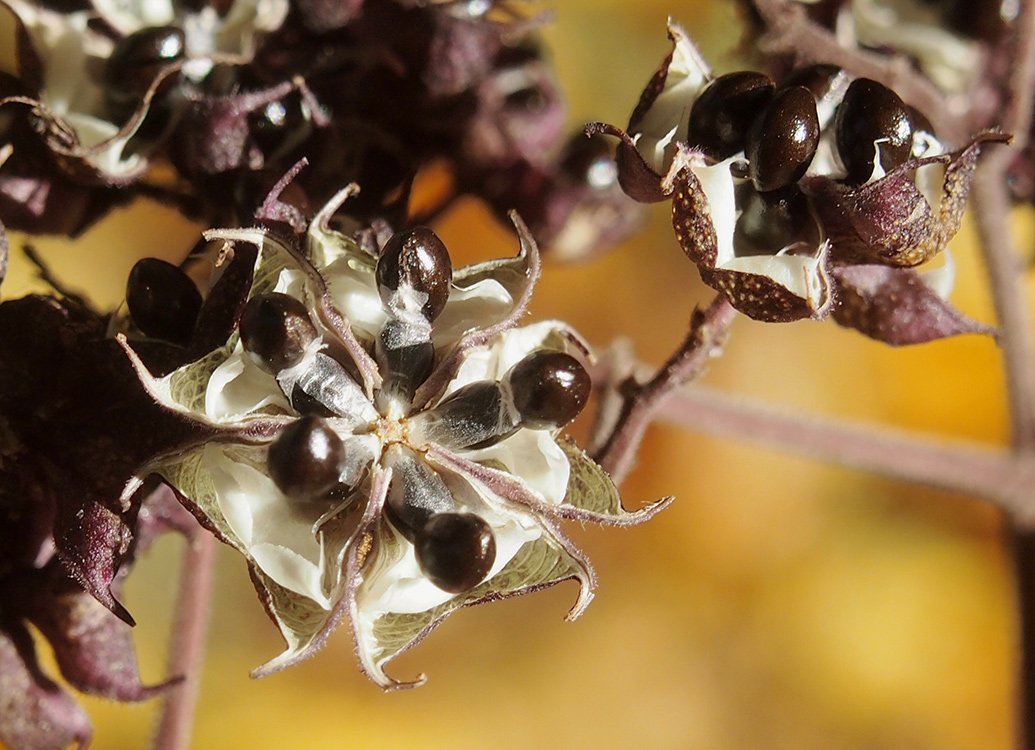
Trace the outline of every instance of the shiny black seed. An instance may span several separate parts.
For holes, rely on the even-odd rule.
[[[780,90],[755,121],[748,135],[746,153],[749,163],[749,174],[757,190],[765,192],[776,190],[796,182],[804,175],[815,154],[819,141],[820,129],[815,99],[808,89],[800,85]]]
[[[429,337],[422,340],[420,336],[410,335],[412,328],[401,321],[389,319],[383,327],[375,343],[375,354],[383,380],[380,394],[384,397],[398,398],[409,404],[416,390],[431,373],[434,363],[434,346]]]
[[[239,325],[240,335],[243,347],[257,365],[272,375],[301,361],[306,348],[317,336],[317,332],[303,303],[295,298],[282,293],[271,293],[256,296],[249,300],[242,314]]]
[[[119,40],[107,62],[104,73],[108,103],[117,114],[123,114],[128,107],[131,111],[139,102],[164,67],[181,59],[185,54],[185,34],[180,28],[170,26],[143,28]],[[168,86],[173,82],[166,79]]]
[[[750,71],[741,71],[720,76],[710,83],[693,103],[689,118],[688,140],[691,145],[700,147],[709,155],[718,159],[724,159],[743,150],[748,129],[755,118],[772,97],[774,90],[774,83],[766,74]]]
[[[569,140],[562,155],[560,166],[562,173],[593,189],[605,189],[616,183],[618,176],[613,145],[608,138],[597,135],[588,138],[579,134]]]
[[[425,462],[410,450],[398,444],[393,444],[385,452],[385,464],[392,469],[392,478],[386,499],[386,506],[393,523],[408,540],[413,541],[417,533],[432,516],[453,511],[457,508],[453,497],[442,478]]]
[[[479,448],[494,444],[514,433],[520,427],[515,418],[505,406],[499,382],[486,380],[470,383],[453,392],[433,408],[420,414],[412,420],[411,425],[419,430],[424,440],[450,448]]]
[[[909,117],[913,127],[913,135],[912,139],[914,146],[912,150],[912,154],[917,155],[923,155],[924,148],[921,144],[924,142],[918,140],[922,134],[926,134],[930,138],[937,140],[937,136],[934,127],[928,118],[919,110],[911,106],[907,106]]]
[[[202,298],[195,284],[180,268],[156,258],[143,258],[135,264],[128,277],[126,299],[130,314],[137,327],[147,336],[182,344],[187,343],[192,335],[202,303]]]
[[[301,107],[301,97],[297,92],[293,92],[283,99],[269,102],[248,115],[249,134],[262,151],[268,155],[275,153],[304,125],[305,121]]]
[[[434,232],[429,228],[421,226],[393,235],[384,246],[376,266],[376,276],[379,293],[384,304],[391,312],[393,305],[403,302],[396,293],[402,288],[408,287],[419,294],[428,295],[422,306],[423,315],[429,322],[438,317],[448,300],[450,283],[452,278],[452,264],[446,247]]]
[[[478,516],[470,513],[441,513],[431,517],[418,533],[414,542],[417,561],[422,570],[434,585],[450,593],[458,594],[472,589],[482,581],[491,569],[496,557],[496,545],[494,536],[488,524]]]
[[[796,86],[802,86],[809,90],[816,99],[823,97],[828,91],[833,80],[841,70],[839,66],[828,64],[813,64],[794,70],[781,82],[781,86],[785,88]]]
[[[338,485],[344,457],[344,446],[337,434],[324,420],[314,416],[304,416],[284,428],[269,446],[267,464],[269,475],[280,490],[291,499],[303,502],[322,498]]]
[[[592,385],[589,375],[579,361],[566,353],[543,350],[528,355],[513,367],[506,375],[512,394],[514,405],[520,416],[522,426],[537,429],[563,426],[580,414],[588,399]]]
[[[847,181],[856,185],[866,182],[874,170],[874,142],[879,140],[880,165],[886,173],[903,164],[911,156],[913,127],[907,107],[896,93],[874,80],[859,78],[850,84],[838,109],[835,120],[835,133],[838,150],[847,171]]]
[[[738,204],[742,210],[734,231],[734,247],[736,256],[759,255],[774,255],[783,248],[799,240],[811,241],[816,238],[807,236],[807,230],[814,227],[806,197],[794,184],[781,190],[764,193],[757,192],[747,184],[738,193]]]

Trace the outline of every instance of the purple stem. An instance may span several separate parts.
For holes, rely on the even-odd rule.
[[[200,530],[189,538],[183,561],[177,610],[177,619],[173,633],[168,674],[182,675],[184,679],[180,684],[170,689],[163,708],[153,746],[153,750],[187,750],[190,746],[200,684],[207,626],[213,585],[216,541],[212,534]]]
[[[690,330],[683,343],[649,382],[640,385],[631,375],[621,385],[624,401],[616,423],[603,445],[594,455],[595,460],[610,474],[616,484],[620,484],[632,467],[635,456],[646,430],[666,395],[673,390],[699,377],[710,359],[719,355],[725,343],[729,328],[737,313],[724,295],[719,294],[705,310],[695,310],[691,320]]]

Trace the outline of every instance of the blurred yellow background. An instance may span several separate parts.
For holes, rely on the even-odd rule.
[[[599,595],[581,621],[562,622],[575,594],[575,585],[459,613],[389,669],[398,676],[429,675],[425,688],[385,696],[360,674],[344,628],[315,660],[257,682],[247,672],[280,651],[278,635],[256,600],[242,560],[228,550],[220,551],[217,587],[193,748],[525,748],[884,749],[995,750],[1010,747],[1013,619],[1009,576],[997,514],[974,500],[903,485],[769,451],[658,426],[649,433],[636,470],[623,489],[628,505],[674,493],[679,501],[648,525],[630,530],[569,529],[598,567]],[[736,323],[726,356],[712,367],[704,383],[807,411],[999,444],[1008,439],[1001,371],[994,343],[976,336],[894,351],[825,322],[764,326],[745,319]],[[643,86],[667,50],[666,17],[685,24],[719,71],[734,69],[734,15],[729,4],[668,0],[563,0],[547,35],[560,78],[570,95],[572,127],[591,119],[624,124]],[[665,206],[657,206],[643,233],[600,261],[585,266],[548,266],[533,303],[534,318],[563,317],[600,346],[621,335],[634,339],[640,358],[659,363],[680,339],[693,306],[712,298],[673,240]],[[37,244],[68,286],[86,291],[103,306],[118,303],[127,271],[138,256],[182,257],[199,230],[162,207],[138,206],[94,227],[80,242],[42,241]],[[138,620],[137,639],[144,676],[161,680],[182,544],[172,538],[161,541],[130,578],[125,601]],[[466,203],[447,217],[440,230],[458,263],[514,253],[515,238]],[[84,699],[96,723],[96,750],[146,747],[158,704],[128,706]],[[960,271],[955,303],[980,320],[993,318],[969,225],[953,244]],[[15,250],[14,266],[2,289],[5,300],[39,288]]]

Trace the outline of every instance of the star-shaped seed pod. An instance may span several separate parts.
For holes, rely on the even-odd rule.
[[[674,231],[682,249],[697,266],[705,283],[724,293],[739,311],[768,323],[825,317],[833,312],[836,320],[890,344],[907,344],[964,332],[988,332],[988,328],[965,318],[946,302],[948,269],[937,273],[938,283],[929,284],[912,267],[936,257],[958,229],[981,145],[1006,139],[998,133],[981,133],[962,149],[949,151],[923,116],[878,82],[851,78],[833,65],[813,65],[792,72],[778,82],[763,73],[743,70],[715,77],[681,27],[668,27],[673,48],[647,86],[625,130],[597,123],[587,129],[620,137],[617,161],[623,187],[638,200],[671,199]],[[881,296],[908,292],[911,303],[897,309]]]
[[[558,529],[557,520],[572,519],[618,525],[641,523],[669,503],[668,498],[634,512],[625,512],[609,476],[558,431],[581,411],[590,393],[586,344],[565,324],[548,321],[518,328],[540,269],[537,248],[522,223],[514,217],[522,248],[518,256],[455,269],[441,240],[426,226],[393,234],[378,252],[368,251],[331,227],[329,219],[351,191],[345,189],[296,235],[258,228],[209,232],[227,243],[225,254],[247,259],[254,270],[230,338],[206,356],[156,379],[126,346],[148,391],[166,408],[207,425],[217,437],[201,446],[154,460],[141,473],[162,476],[208,529],[246,556],[258,594],[288,643],[285,652],[254,672],[264,675],[309,657],[343,618],[348,618],[362,669],[384,689],[421,683],[422,679],[401,683],[384,673],[384,665],[460,607],[531,591],[571,578],[580,582],[580,594],[568,617],[578,617],[592,597],[595,576],[587,559]]]
[[[25,0],[2,0],[18,23],[19,79],[30,89],[28,94],[0,99],[0,105],[27,113],[63,171],[81,183],[111,187],[127,185],[140,177],[148,165],[147,154],[175,120],[180,80],[199,82],[212,68],[215,60],[250,61],[261,36],[279,27],[287,14],[287,0],[236,0],[226,8],[165,0],[129,3],[95,0],[90,8],[65,11]]]

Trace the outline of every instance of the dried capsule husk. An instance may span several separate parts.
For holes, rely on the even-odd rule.
[[[712,79],[711,71],[682,27],[670,22],[667,33],[673,46],[643,91],[625,130],[603,123],[592,123],[586,127],[587,134],[605,133],[620,139],[616,154],[619,183],[627,195],[640,202],[657,202],[666,199],[671,193],[671,181],[665,179],[677,152],[678,144],[686,142],[691,106]]]
[[[811,197],[822,225],[833,246],[832,258],[839,263],[875,263],[904,267],[916,266],[936,256],[959,229],[979,153],[984,144],[1008,142],[1009,136],[991,131],[979,134],[964,148],[948,153],[911,159],[882,178],[856,188],[823,176],[807,176],[801,183],[803,191]]]
[[[736,178],[731,174],[729,161],[711,165],[704,164],[690,152],[686,152],[682,168],[673,179],[672,212],[675,235],[683,251],[697,265],[703,281],[727,296],[734,307],[753,318],[769,322],[784,322],[806,318],[823,318],[827,313],[833,298],[829,275],[829,243],[813,235],[811,241],[803,239],[784,246],[773,246],[767,254],[754,245],[740,253],[735,245],[738,210]],[[752,189],[748,180],[740,183]]]

